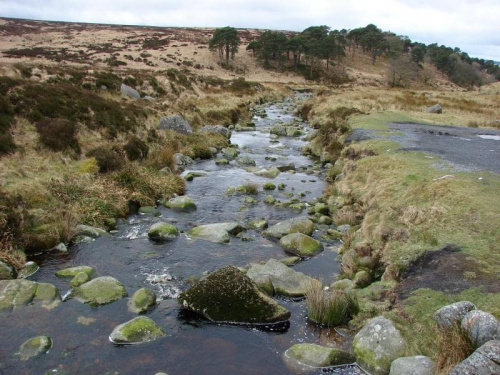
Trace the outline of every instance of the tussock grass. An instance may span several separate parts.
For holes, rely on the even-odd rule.
[[[317,324],[329,326],[337,326],[348,322],[352,317],[358,313],[359,309],[357,300],[354,294],[340,290],[324,291],[321,285],[312,282],[307,286],[306,295],[306,299],[308,319]]]

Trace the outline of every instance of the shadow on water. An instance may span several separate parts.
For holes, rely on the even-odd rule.
[[[269,128],[277,119],[285,122],[294,120],[290,99],[278,104],[265,106],[267,118],[255,117],[256,131],[232,134],[231,143],[238,144],[241,155],[253,158],[259,166],[267,167],[294,162],[297,173],[282,173],[272,182],[286,184],[286,189],[262,192],[255,196],[259,204],[244,206],[244,196],[226,194],[227,188],[249,182],[260,184],[271,180],[256,176],[236,164],[217,166],[213,160],[196,163],[192,169],[208,173],[206,177],[196,178],[187,184],[187,192],[196,202],[198,210],[191,213],[180,213],[159,207],[162,217],[134,215],[121,222],[116,234],[99,238],[92,242],[72,246],[67,254],[43,254],[33,258],[42,268],[29,279],[56,284],[62,295],[69,291],[69,281],[56,278],[54,274],[58,269],[79,265],[93,266],[99,276],[109,275],[121,280],[130,295],[144,285],[153,288],[158,296],[158,305],[146,314],[164,328],[169,336],[149,343],[138,345],[114,345],[107,339],[114,327],[136,316],[127,310],[127,298],[95,309],[71,298],[52,310],[33,307],[20,308],[12,312],[2,313],[0,317],[0,374],[154,374],[162,371],[171,374],[290,374],[296,371],[286,367],[281,354],[295,343],[309,342],[323,344],[335,342],[346,349],[350,342],[330,328],[320,328],[307,322],[305,301],[278,300],[293,313],[290,321],[278,325],[254,326],[211,323],[181,309],[176,302],[177,295],[189,285],[190,280],[229,264],[240,266],[287,256],[276,242],[268,240],[255,231],[247,231],[248,242],[232,236],[229,244],[217,244],[188,238],[184,233],[175,241],[158,244],[148,240],[147,231],[152,224],[159,221],[173,222],[183,232],[198,224],[232,221],[244,222],[257,218],[266,218],[272,224],[281,220],[306,214],[263,204],[265,195],[272,195],[283,201],[290,200],[289,193],[296,197],[302,192],[306,201],[315,200],[325,188],[324,171],[318,170],[317,175],[305,174],[306,169],[311,169],[313,162],[300,154],[301,147],[306,144],[304,140],[293,138],[279,138],[278,143],[270,143]],[[314,258],[305,260],[294,266],[296,270],[322,279],[325,284],[331,283],[339,271],[336,249],[337,243],[324,242],[325,251]],[[37,335],[49,335],[55,343],[49,353],[29,361],[20,361],[14,355],[24,340]],[[348,366],[327,371],[342,374],[359,374],[360,369]],[[327,370],[313,369],[309,373],[322,373]],[[319,240],[320,231],[313,234]]]

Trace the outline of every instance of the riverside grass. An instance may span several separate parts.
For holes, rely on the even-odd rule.
[[[447,244],[457,244],[469,264],[473,264],[490,286],[499,282],[496,275],[500,262],[500,253],[494,249],[500,240],[500,228],[497,219],[500,215],[500,206],[493,203],[500,194],[500,176],[487,172],[457,172],[436,156],[430,159],[420,152],[398,152],[399,144],[391,140],[377,139],[350,144],[353,148],[369,150],[374,153],[357,160],[348,160],[343,152],[341,166],[344,177],[328,187],[325,192],[327,198],[341,195],[346,210],[357,212],[363,217],[359,231],[345,233],[341,252],[345,253],[362,241],[370,243],[384,265],[393,267],[401,272],[427,252],[441,249]],[[397,282],[379,281],[363,289],[357,290],[360,312],[353,321],[354,326],[362,326],[365,320],[377,315],[384,315],[394,320],[408,343],[407,355],[428,355],[438,363],[439,374],[443,374],[469,354],[470,349],[466,341],[441,333],[431,316],[442,306],[462,300],[472,301],[479,308],[500,318],[500,293],[473,286],[455,294],[423,288],[415,289],[407,299],[387,298],[397,292]],[[423,112],[429,102],[423,100],[425,92],[406,92],[402,90],[368,89],[361,91],[326,93],[309,100],[310,109],[308,118],[311,123],[325,123],[332,120],[330,115],[337,107],[348,106],[357,108],[366,113],[352,115],[348,121],[350,127],[376,130],[385,134],[388,130],[387,122],[395,121],[468,126],[471,120],[480,126],[492,126],[495,118],[500,118],[498,95],[483,95],[478,92],[431,92],[432,100],[441,104],[445,111],[442,116],[431,115]],[[452,276],[474,280],[474,271]],[[451,173],[454,178],[438,179]]]

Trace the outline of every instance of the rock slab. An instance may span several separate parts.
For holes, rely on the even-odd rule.
[[[295,344],[285,352],[285,356],[295,360],[301,364],[314,367],[321,367],[336,366],[354,363],[356,359],[351,354],[345,351],[335,348],[326,347],[314,344],[304,343],[300,344]]]
[[[318,241],[307,235],[300,233],[292,233],[281,238],[279,242],[280,246],[288,253],[302,257],[311,257],[316,255],[320,253],[324,250],[323,245]]]
[[[165,130],[171,130],[175,131],[179,133],[186,134],[193,133],[189,124],[182,116],[178,115],[162,117],[158,125],[158,129]]]
[[[104,276],[92,280],[74,289],[75,297],[83,303],[88,303],[93,306],[104,305],[116,301],[128,295],[123,284],[113,277],[108,276]]]
[[[397,359],[392,362],[389,375],[435,375],[436,365],[429,357],[423,356],[414,356],[412,357],[402,357]]]
[[[306,217],[298,217],[290,219],[277,223],[266,230],[263,234],[269,237],[279,239],[286,235],[293,233],[301,233],[310,236],[313,232],[314,226],[313,222]]]
[[[492,340],[483,345],[466,359],[452,369],[449,373],[449,375],[496,375],[500,374],[500,340]]]

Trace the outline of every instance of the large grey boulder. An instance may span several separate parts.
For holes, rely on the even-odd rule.
[[[406,345],[405,341],[401,334],[390,320],[380,316],[369,320],[361,330],[356,335],[353,342],[353,349],[359,364],[370,373],[374,375],[384,375],[389,373],[392,361],[404,355]]]
[[[211,133],[215,133],[220,134],[227,138],[227,139],[231,138],[232,132],[227,128],[221,125],[205,125],[199,130],[200,132]]]
[[[241,225],[236,222],[229,222],[225,223],[219,223],[202,225],[191,229],[186,234],[191,237],[205,240],[210,242],[217,243],[228,243],[230,238],[229,235],[235,236],[241,232],[245,230]]]
[[[492,314],[479,310],[472,310],[462,319],[461,326],[462,330],[466,333],[474,348],[479,348],[487,342],[491,340],[500,340],[500,322]]]
[[[449,373],[449,375],[496,375],[500,374],[500,340],[492,340],[483,345],[466,359],[452,369]]]
[[[74,289],[74,294],[77,299],[84,303],[88,303],[93,306],[104,305],[116,301],[128,295],[123,284],[113,277],[107,276],[103,276],[85,283],[79,287]]]
[[[122,94],[125,96],[135,99],[140,99],[140,94],[138,91],[131,87],[122,83],[120,89]]]
[[[296,344],[289,348],[284,354],[285,362],[290,362],[290,360],[296,361],[301,365],[316,367],[323,367],[336,366],[354,363],[355,359],[353,355],[343,350],[335,348],[321,346],[315,344],[303,343],[301,344]]]
[[[266,236],[274,238],[279,239],[284,236],[293,233],[300,233],[305,234],[309,236],[313,233],[314,226],[313,222],[306,217],[298,217],[290,219],[278,223],[272,226],[262,233]]]
[[[441,114],[442,113],[442,109],[441,105],[437,104],[432,106],[428,108],[427,108],[426,112],[429,113]]]
[[[175,153],[173,157],[174,163],[176,167],[176,169],[180,171],[184,171],[187,167],[195,163],[194,162],[190,157],[189,157],[181,153]]]
[[[15,272],[13,267],[6,263],[2,261],[0,261],[0,280],[5,280],[14,279],[15,277]]]
[[[162,117],[158,125],[158,129],[165,130],[171,130],[175,131],[179,133],[186,134],[193,133],[189,124],[182,116],[178,115],[173,115],[175,116]]]
[[[289,320],[290,312],[259,290],[255,283],[238,269],[232,266],[226,266],[209,275],[180,295],[177,301],[185,308],[197,312],[212,321],[221,322],[246,323],[274,323]]]
[[[441,329],[447,329],[451,327],[460,325],[462,319],[471,311],[476,309],[476,306],[472,303],[468,301],[460,301],[443,307],[438,310],[434,313],[433,318]]]
[[[248,277],[256,282],[260,282],[268,278],[272,283],[274,290],[277,294],[292,297],[303,297],[310,286],[315,284],[322,285],[319,281],[294,270],[276,259],[270,259],[265,265],[257,264],[252,264],[247,273]]]
[[[307,235],[300,233],[291,233],[281,238],[279,242],[280,246],[288,253],[302,257],[311,257],[316,255],[323,251],[323,245],[318,241]]]
[[[57,303],[60,299],[58,290],[54,285],[46,283],[39,283],[22,279],[16,279],[14,280],[6,280],[0,281],[0,310],[10,310],[21,306],[25,306],[35,302],[41,302],[43,306],[52,307],[54,302]]]
[[[424,356],[414,356],[412,357],[402,357],[397,359],[392,362],[389,375],[435,375],[436,366],[435,362],[428,357]]]
[[[49,351],[53,344],[51,338],[47,336],[38,336],[27,340],[20,346],[19,350],[16,354],[20,359],[25,361],[38,356],[45,353]]]
[[[135,344],[148,342],[166,336],[166,332],[151,319],[147,317],[140,316],[115,327],[109,337],[110,341],[117,344]]]

